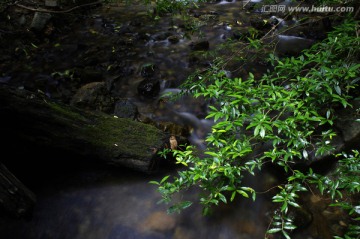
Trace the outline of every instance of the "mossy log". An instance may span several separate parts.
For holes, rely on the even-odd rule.
[[[59,152],[67,152],[67,155],[78,155],[100,159],[110,164],[127,167],[139,171],[149,173],[156,169],[155,164],[158,158],[156,151],[161,148],[168,137],[165,133],[150,125],[123,118],[118,118],[99,112],[87,111],[54,102],[41,93],[34,93],[24,90],[14,89],[4,85],[0,85],[0,133],[4,140],[3,148],[11,155],[23,150],[35,155],[29,155],[26,159],[36,160],[37,154],[43,150],[55,154]]]

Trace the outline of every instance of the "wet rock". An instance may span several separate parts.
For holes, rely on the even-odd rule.
[[[336,113],[337,118],[335,122],[335,127],[338,131],[337,135],[332,139],[331,144],[334,148],[334,150],[325,153],[321,155],[315,155],[315,151],[309,154],[309,163],[312,163],[313,167],[317,168],[330,169],[335,166],[336,160],[331,157],[332,153],[339,152],[342,150],[353,149],[359,149],[360,133],[360,122],[355,121],[358,119],[358,115],[355,109],[360,108],[360,100],[355,100],[349,103],[353,104],[353,108],[348,108],[340,110]],[[329,156],[333,160],[329,160]]]
[[[203,67],[208,67],[207,62],[208,64],[208,60],[204,54],[199,54],[199,52],[193,51],[194,52],[190,52],[188,56],[188,66],[191,67],[198,67],[196,66]]]
[[[155,79],[144,79],[144,80],[140,82],[137,88],[138,92],[138,94],[144,97],[148,98],[152,98],[157,97],[160,91],[160,81]]]
[[[201,41],[195,42],[192,42],[190,45],[190,49],[194,51],[204,51],[208,50],[210,46],[209,41],[205,40]]]
[[[307,200],[309,203],[311,208],[316,208],[317,211],[322,211],[326,209],[328,202],[321,197],[321,196],[314,194],[315,195],[310,195],[308,200]]]
[[[154,212],[144,220],[140,226],[141,230],[147,232],[151,231],[164,232],[169,231],[175,228],[176,221],[174,217],[169,215],[165,212],[161,211],[157,212]]]
[[[135,34],[130,33],[126,33],[122,35],[118,42],[119,45],[134,46],[136,42],[137,38]]]
[[[180,37],[175,35],[171,36],[169,36],[168,39],[169,42],[173,44],[175,44],[179,42],[180,41]]]
[[[108,61],[110,57],[109,51],[105,49],[105,45],[104,48],[91,48],[88,50],[80,54],[76,59],[76,65],[80,67],[93,66],[95,66],[103,63],[108,62]],[[64,52],[64,54],[69,54],[65,52]]]
[[[153,125],[159,129],[172,135],[177,135],[187,137],[191,134],[190,133],[191,129],[189,127],[176,124],[172,122],[157,122]]]
[[[247,9],[245,10],[258,13],[261,13],[262,12],[261,7],[259,4],[259,2],[262,0],[249,0],[251,1],[246,1],[246,4],[244,1],[243,8],[243,9]]]
[[[190,53],[189,57],[188,62],[189,67],[193,67],[200,62],[200,58],[195,55],[191,55]]]
[[[207,21],[216,20],[219,18],[218,14],[206,14],[199,16],[199,19],[203,21]]]
[[[270,25],[274,27],[276,27],[276,29],[280,29],[286,26],[287,26],[286,21],[283,19],[276,16],[272,16],[267,20]]]
[[[191,239],[196,238],[195,233],[195,232],[187,228],[183,227],[179,227],[181,226],[177,227],[176,228],[172,238],[175,239]]]
[[[22,26],[26,24],[26,18],[24,14],[20,16],[18,20],[19,24]]]
[[[58,6],[58,0],[45,0],[45,6],[50,7],[54,7]]]
[[[198,18],[202,15],[201,14],[200,12],[194,12],[193,15],[193,17]]]
[[[141,66],[141,68],[140,73],[142,77],[147,78],[153,77],[155,75],[157,68],[158,67],[154,64],[152,63],[148,63]]]
[[[115,115],[118,117],[123,118],[127,118],[134,119],[136,118],[138,114],[138,110],[136,106],[132,102],[127,99],[122,99],[118,101],[117,101],[115,105],[114,114]]]
[[[354,106],[351,108],[344,109],[336,113],[339,115],[337,120],[335,123],[335,125],[340,131],[344,141],[346,143],[346,147],[350,147],[354,146],[358,149],[359,147],[358,142],[360,142],[360,122],[359,122],[355,120],[359,118],[358,112],[355,110],[360,108],[360,100],[357,100],[350,103]]]
[[[296,56],[300,54],[304,49],[307,49],[311,47],[315,42],[314,40],[300,37],[284,35],[278,35],[278,43],[277,41],[275,52],[280,56]]]
[[[311,224],[313,220],[313,216],[311,212],[303,208],[295,208],[295,209],[290,211],[289,213],[290,217],[294,218],[294,223],[297,227],[297,229],[303,229],[307,227]]]
[[[149,33],[145,32],[140,32],[138,35],[139,40],[143,40],[145,42],[149,41],[151,39],[151,35]]]
[[[234,29],[232,33],[232,38],[238,40],[243,40],[247,38],[248,36],[249,38],[249,32],[245,29]]]
[[[70,103],[73,106],[89,110],[96,110],[101,111],[106,113],[110,113],[113,108],[114,100],[109,94],[107,90],[104,82],[92,82],[81,87],[76,93],[73,97]]]
[[[132,63],[128,61],[119,61],[115,59],[114,60],[115,62],[111,64],[111,66],[109,70],[114,76],[110,78],[120,80],[122,76],[123,77],[126,77],[132,75],[135,71],[134,67],[130,64]]]
[[[258,226],[255,221],[251,220],[239,219],[235,224],[239,234],[242,233],[248,234],[255,235],[258,230]]]
[[[103,77],[102,72],[100,70],[96,70],[92,68],[88,67],[86,67],[79,73],[80,75],[80,79],[82,84],[87,83],[99,81],[99,79],[102,79]]]
[[[258,30],[262,30],[260,31],[266,30],[266,31],[271,29],[272,26],[271,25],[268,21],[264,21],[262,18],[254,17],[250,20],[250,22],[251,26]]]
[[[148,23],[149,19],[149,16],[143,13],[141,13],[139,12],[134,19],[131,20],[129,24],[130,25],[138,28]]]
[[[32,30],[39,31],[43,30],[51,18],[52,17],[51,14],[48,13],[36,12],[34,15],[33,19],[31,23],[30,27]]]
[[[4,84],[9,82],[11,78],[11,76],[3,76],[5,77],[0,77],[0,84]]]
[[[112,228],[112,229],[109,235],[108,239],[124,239],[124,235],[126,235],[126,238],[143,238],[137,231],[130,227],[125,226],[120,224],[119,224]]]
[[[132,34],[134,32],[132,28],[131,27],[127,25],[123,25],[123,26],[118,27],[117,31],[116,31],[119,35],[128,34]]]
[[[170,32],[163,32],[158,34],[157,34],[153,36],[153,39],[156,41],[161,41],[165,40],[172,35]]]
[[[202,20],[208,20],[217,19],[220,14],[218,12],[214,11],[199,11],[199,9],[195,9],[197,10],[192,10],[191,12],[195,18],[200,18]]]

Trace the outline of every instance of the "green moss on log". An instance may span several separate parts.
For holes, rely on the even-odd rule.
[[[65,105],[61,105],[57,103],[52,102],[48,102],[48,106],[54,111],[56,116],[64,116],[61,118],[68,120],[73,120],[77,122],[85,122],[87,121],[86,117],[85,117],[78,112],[73,108],[71,108]]]
[[[103,149],[106,149],[107,153],[112,154],[108,156],[116,158],[120,156],[125,157],[137,156],[135,157],[148,157],[153,154],[154,148],[160,148],[162,144],[164,135],[159,130],[152,126],[133,121],[129,119],[121,118],[117,118],[106,116],[98,117],[97,123],[86,126],[91,136],[89,138],[93,144]]]

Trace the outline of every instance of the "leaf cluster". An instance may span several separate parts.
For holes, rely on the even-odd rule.
[[[305,172],[292,169],[296,163],[313,159],[318,156],[335,152],[331,143],[336,134],[333,128],[337,109],[351,107],[350,101],[354,98],[353,93],[358,87],[360,65],[357,61],[360,50],[360,40],[356,35],[359,28],[358,22],[347,21],[332,32],[323,42],[317,44],[301,56],[281,59],[273,55],[268,56],[274,70],[257,79],[250,72],[247,79],[229,78],[220,65],[214,65],[211,69],[188,82],[186,90],[191,92],[196,97],[202,97],[213,103],[209,105],[208,119],[213,119],[215,123],[211,132],[206,139],[207,149],[201,156],[194,147],[189,146],[183,151],[174,151],[177,161],[185,166],[185,170],[179,171],[177,176],[172,178],[168,176],[157,183],[164,202],[170,203],[173,195],[195,186],[202,190],[199,201],[204,207],[204,213],[208,213],[211,206],[233,201],[237,195],[242,197],[256,199],[256,191],[248,185],[244,185],[243,177],[248,174],[254,175],[259,172],[266,163],[278,164],[289,175],[285,184],[278,187],[279,191],[273,198],[274,203],[280,203],[280,208],[274,216],[273,226],[267,233],[281,232],[288,239],[289,233],[295,226],[287,215],[290,207],[298,207],[298,193],[309,189],[309,185],[314,185],[323,193],[329,194],[333,199],[342,197],[343,190],[350,194],[358,192],[358,154],[352,158],[341,155],[340,165],[335,172],[337,176],[329,177],[315,174],[312,170]],[[174,203],[170,211],[179,211],[190,206],[190,201]],[[260,151],[258,145],[266,145]],[[348,167],[357,168],[351,171]]]

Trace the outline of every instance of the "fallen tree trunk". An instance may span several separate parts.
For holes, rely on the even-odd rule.
[[[56,153],[65,151],[70,154],[79,155],[87,157],[98,158],[110,164],[127,167],[139,171],[148,173],[154,171],[157,158],[156,151],[162,147],[167,137],[163,132],[152,126],[138,122],[129,119],[117,118],[98,112],[89,112],[65,105],[53,102],[44,95],[40,93],[32,93],[25,90],[14,89],[4,85],[0,85],[0,133],[5,141],[2,148],[11,154],[24,150],[34,154],[36,160],[37,154],[44,150]],[[28,157],[24,160],[35,160],[31,157]]]

